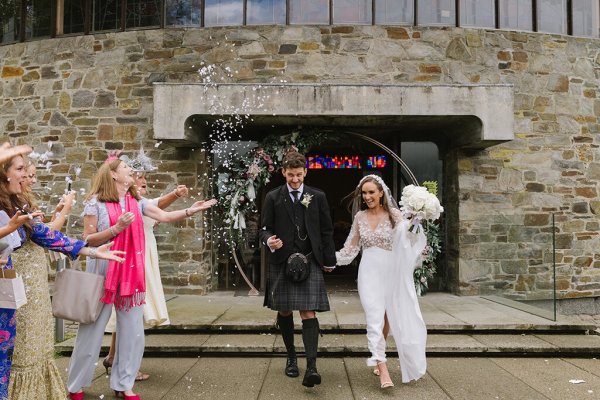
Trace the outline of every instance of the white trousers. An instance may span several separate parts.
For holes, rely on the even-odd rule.
[[[145,340],[144,336],[143,313],[144,305],[127,310],[117,310],[117,328],[116,351],[111,370],[110,386],[113,390],[124,391],[132,389],[143,358]],[[113,304],[105,304],[97,321],[92,324],[80,324],[77,334],[76,342],[70,362],[68,380],[68,391],[72,393],[78,392],[83,388],[91,385],[96,368],[106,325],[112,313]]]

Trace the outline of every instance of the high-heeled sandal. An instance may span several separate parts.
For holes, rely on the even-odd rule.
[[[132,395],[126,395],[123,391],[119,391],[115,390],[114,389],[115,397],[123,396],[124,400],[141,400],[140,396],[136,394]]]
[[[394,387],[394,383],[391,381],[391,377],[389,375],[389,370],[388,372],[388,379],[390,380],[384,381],[382,383],[381,379],[382,379],[380,374],[377,376],[380,376],[380,387],[383,389]],[[377,369],[379,372],[379,365],[378,363]],[[385,364],[383,363],[382,363],[380,364]]]
[[[79,391],[81,392],[73,393],[69,392],[68,396],[70,400],[84,400],[84,393],[83,391]]]
[[[136,375],[135,381],[145,381],[149,379],[150,377],[150,375],[146,373],[144,373],[140,371],[138,371]]]
[[[103,359],[102,364],[106,371],[107,376],[109,373],[108,369],[111,368],[112,368],[113,359],[108,356],[107,356]]]

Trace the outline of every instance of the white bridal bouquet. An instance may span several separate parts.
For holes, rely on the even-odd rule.
[[[419,232],[422,220],[429,220],[433,221],[438,219],[444,210],[439,201],[436,195],[429,192],[426,187],[410,185],[403,188],[401,199],[399,203],[400,209],[403,213],[405,217],[411,219],[411,226],[408,231],[412,232],[416,229],[417,234]]]

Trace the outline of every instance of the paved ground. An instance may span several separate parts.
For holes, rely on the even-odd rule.
[[[357,400],[376,399],[471,399],[475,400],[496,399],[600,399],[600,360],[595,359],[493,358],[428,358],[428,374],[418,382],[405,385],[401,384],[399,367],[390,358],[390,365],[395,364],[391,375],[397,386],[386,391],[381,390],[378,386],[378,378],[366,367],[364,358],[324,358],[319,360],[318,365],[323,378],[323,385],[310,389],[301,386],[301,378],[286,378],[282,372],[284,359],[280,357],[265,358],[144,358],[142,369],[152,375],[149,381],[136,383],[135,390],[145,400],[217,399],[222,400],[282,399],[286,400],[307,399]],[[109,389],[109,379],[100,362],[92,388],[86,390],[86,399],[112,399],[113,395]],[[68,359],[61,358],[57,361],[65,379]]]
[[[164,355],[158,358],[146,357],[141,368],[152,375],[149,381],[137,383],[135,389],[144,400],[227,399],[245,400],[260,399],[308,400],[317,399],[523,399],[600,399],[600,359],[600,336],[596,336],[596,319],[560,316],[556,322],[485,298],[477,297],[460,297],[445,293],[432,293],[420,299],[421,308],[430,333],[428,337],[428,374],[418,382],[406,385],[401,384],[397,360],[389,359],[396,387],[386,391],[379,389],[378,380],[365,365],[366,341],[364,334],[364,316],[357,294],[340,292],[329,293],[332,312],[320,314],[321,325],[327,332],[321,341],[321,351],[330,357],[319,358],[319,368],[325,383],[311,390],[301,386],[301,378],[291,379],[283,375],[284,358],[276,354],[283,352],[283,344],[280,337],[273,331],[274,313],[262,307],[262,297],[235,296],[234,292],[218,292],[205,296],[171,296],[167,302],[173,325],[164,329],[147,331],[146,348],[149,353]],[[96,377],[86,399],[113,399],[108,378],[99,360]],[[497,357],[512,350],[526,354],[537,353],[537,358]],[[64,380],[69,359],[61,356],[58,361]],[[57,349],[68,352],[73,340],[57,345]],[[585,354],[587,358],[564,358],[566,354]],[[300,335],[296,335],[298,348],[302,350]],[[178,352],[189,357],[177,358]],[[483,357],[472,358],[474,352]],[[393,352],[393,340],[388,349]],[[249,354],[256,357],[240,357]]]

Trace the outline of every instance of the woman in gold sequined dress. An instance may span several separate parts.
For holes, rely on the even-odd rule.
[[[62,400],[66,398],[66,392],[58,369],[54,360],[54,320],[52,314],[48,281],[48,263],[44,249],[31,241],[27,241],[25,245],[12,254],[14,268],[23,278],[26,290],[27,304],[17,310],[16,317],[18,334],[16,338],[9,384],[9,400]],[[71,209],[74,198],[74,191],[63,197],[53,216],[53,220],[50,225],[55,230],[61,229]],[[34,207],[30,198],[32,186],[36,181],[36,165],[29,165],[26,179],[22,184],[22,189],[30,208]]]

